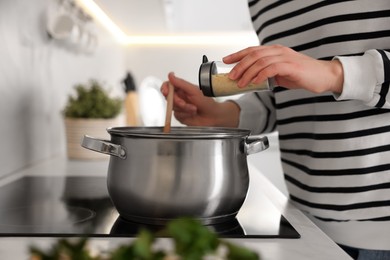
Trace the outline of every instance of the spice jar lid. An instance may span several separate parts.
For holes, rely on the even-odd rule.
[[[199,86],[201,90],[205,96],[214,97],[214,95],[211,84],[211,75],[214,74],[213,67],[214,61],[210,62],[208,60],[207,56],[203,54],[202,64],[200,65],[199,74]]]

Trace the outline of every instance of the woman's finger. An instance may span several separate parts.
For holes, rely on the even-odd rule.
[[[281,56],[269,56],[259,59],[256,61],[249,67],[244,71],[240,79],[238,80],[237,85],[240,87],[244,87],[251,83],[259,83],[268,79],[269,78],[276,76],[275,71],[268,68],[272,67],[271,68],[276,64],[284,63],[288,62],[284,57],[280,55]]]
[[[267,66],[270,62],[270,58],[283,55],[285,51],[285,47],[278,45],[273,45],[271,46],[259,46],[262,48],[251,48],[249,52],[246,52],[246,55],[242,57],[229,73],[229,78],[233,80],[237,80],[241,78],[245,72],[255,64],[259,67],[260,65]]]
[[[250,53],[255,49],[260,48],[262,48],[262,46],[252,46],[228,55],[224,57],[223,57],[222,61],[227,64],[230,64],[235,63],[239,61],[244,57]]]
[[[190,95],[198,94],[199,91],[200,93],[200,89],[198,87],[191,83],[181,78],[177,77],[176,77],[174,73],[170,72],[168,75],[168,78],[171,83],[175,86],[175,89],[179,89],[189,94]]]
[[[197,112],[197,107],[194,105],[188,102],[177,94],[174,97],[174,106],[173,108],[175,111],[188,113],[193,114]]]

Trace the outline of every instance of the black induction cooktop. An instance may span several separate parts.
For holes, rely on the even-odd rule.
[[[75,236],[106,237],[131,237],[136,236],[138,231],[141,227],[156,231],[160,230],[164,226],[142,224],[129,221],[119,216],[108,195],[105,177],[79,176],[58,177],[36,176],[27,176],[0,187],[0,236],[64,237]],[[256,209],[246,207],[245,203],[234,220],[218,224],[207,226],[221,236],[227,238],[285,238],[291,239],[301,237],[295,229],[275,207],[269,202],[265,201]]]

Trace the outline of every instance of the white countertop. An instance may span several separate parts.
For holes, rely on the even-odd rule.
[[[351,258],[317,227],[300,211],[290,203],[286,197],[267,179],[254,167],[249,164],[250,180],[250,185],[247,202],[250,205],[255,205],[254,201],[259,202],[264,195],[284,216],[294,227],[302,237],[298,239],[262,239],[229,239],[259,252],[262,260],[275,259],[284,259],[293,260],[297,259],[324,260],[334,259],[341,260]],[[107,172],[108,161],[69,161],[65,158],[60,157],[45,161],[4,178],[0,179],[0,186],[19,178],[28,175],[60,175],[77,176],[84,175],[105,176]],[[0,237],[0,259],[28,259],[29,245],[35,245],[45,249],[57,240],[53,238],[29,237]],[[91,250],[106,250],[117,246],[121,243],[128,243],[130,238],[91,238],[89,243]],[[162,246],[169,243],[168,239],[158,239]]]

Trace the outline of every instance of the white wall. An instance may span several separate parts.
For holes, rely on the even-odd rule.
[[[46,8],[51,0],[36,0],[32,1],[18,0],[1,0],[0,5],[0,119],[0,141],[1,145],[0,154],[0,176],[9,174],[30,164],[57,154],[65,153],[64,128],[61,112],[64,107],[68,95],[72,90],[74,84],[80,82],[86,82],[92,77],[105,82],[115,88],[121,88],[120,82],[125,75],[123,48],[114,43],[109,35],[101,28],[97,28],[100,38],[99,45],[94,54],[90,55],[79,53],[47,38],[45,31]]]

